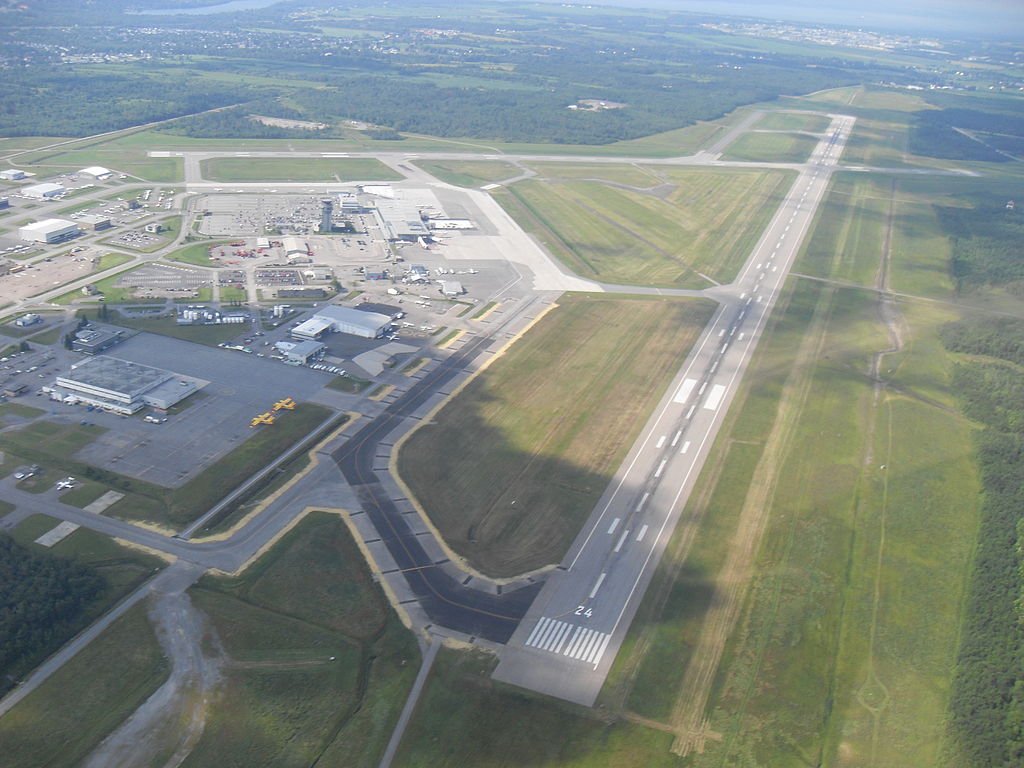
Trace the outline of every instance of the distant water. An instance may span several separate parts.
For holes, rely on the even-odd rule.
[[[141,15],[203,15],[250,10],[267,7],[282,0],[229,0],[231,1],[208,6],[183,8],[171,8],[152,10],[141,10],[134,12]]]

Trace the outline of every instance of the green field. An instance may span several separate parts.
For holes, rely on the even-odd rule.
[[[222,240],[216,241],[206,241],[190,244],[179,249],[164,257],[165,260],[172,262],[178,262],[207,267],[216,266],[216,263],[209,258],[210,249],[216,246],[223,245],[230,241]]]
[[[830,123],[830,119],[824,115],[789,112],[768,112],[754,125],[757,130],[792,131],[803,131],[821,133],[827,129]]]
[[[454,185],[468,187],[477,187],[519,175],[522,171],[513,164],[499,161],[478,161],[474,162],[418,160],[415,165],[441,180]]]
[[[411,634],[401,626],[369,571],[345,524],[335,515],[317,512],[310,514],[239,578],[205,577],[191,593],[197,605],[210,617],[230,658],[223,689],[211,707],[205,731],[183,766],[216,768],[230,764],[289,766],[327,765],[376,766],[417,671],[420,653]]]
[[[880,321],[876,293],[791,278],[771,327],[689,503],[686,517],[697,522],[678,528],[601,697],[608,707],[622,706],[677,730],[677,749],[694,749],[693,732],[708,718],[702,754],[689,753],[690,766],[912,766],[963,765],[946,736],[947,711],[967,579],[979,517],[980,490],[970,424],[958,414],[950,377],[954,358],[938,342],[938,330],[961,311],[917,300],[893,305],[900,336],[896,345]],[[880,178],[837,179],[828,201],[838,209],[819,218],[796,270],[873,286],[891,253],[891,283],[942,290],[931,268],[934,253],[911,258],[929,238],[932,210],[923,197],[936,192],[920,181],[893,185]],[[875,354],[885,351],[878,368],[889,385],[876,391],[868,374]]]
[[[554,255],[581,276],[620,284],[705,288],[717,282],[731,281],[780,203],[793,178],[791,172],[775,171],[665,168],[665,181],[674,187],[664,196],[636,192],[592,182],[545,183],[532,178],[492,194],[527,231],[535,234]]]
[[[744,134],[728,146],[722,156],[721,160],[734,161],[784,163],[805,163],[819,140],[806,135],[795,133],[763,133],[751,132]]]
[[[168,665],[145,613],[145,604],[133,607],[21,702],[0,719],[0,739],[5,747],[0,752],[0,768],[22,768],[29,765],[56,768],[72,768],[79,766],[92,749],[115,728],[163,682],[168,672]]]
[[[97,165],[110,168],[145,181],[174,183],[183,180],[183,158],[151,158],[142,150],[128,150],[118,147],[114,147],[105,142],[100,142],[87,149],[43,151],[25,157],[25,161],[47,173],[72,173],[86,166]]]
[[[479,651],[457,651],[441,648],[415,714],[402,741],[393,765],[397,768],[557,768],[667,768],[682,764],[668,752],[672,735],[608,717],[606,712],[586,709],[489,680],[494,658]]]
[[[365,181],[384,181],[399,180],[404,177],[378,160],[371,158],[310,158],[304,157],[280,158],[222,157],[201,161],[202,174],[208,181],[231,182],[263,181],[300,182]]]
[[[558,562],[606,487],[613,472],[712,312],[710,302],[686,300],[674,301],[570,295],[439,412],[433,421],[415,432],[400,450],[397,468],[448,543],[478,569],[495,576],[509,576]],[[473,434],[471,442],[458,436]]]
[[[667,180],[660,171],[638,165],[623,165],[604,163],[548,163],[532,162],[529,167],[545,179],[558,180],[599,180],[644,189],[655,186]]]

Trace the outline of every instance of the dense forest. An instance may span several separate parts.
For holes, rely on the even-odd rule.
[[[103,578],[93,570],[77,563],[49,555],[36,554],[21,546],[6,534],[0,534],[0,692],[15,684],[17,676],[33,666],[65,640],[87,603],[99,595],[105,585]]]
[[[1024,241],[1024,200],[1019,208],[1004,196],[990,194],[965,199],[973,206],[968,208],[947,206],[937,206],[940,221],[952,244],[951,272],[958,291],[968,291],[985,286],[1001,286],[1018,295],[1024,294],[1024,259],[1021,254]]]
[[[1021,552],[1024,545],[1024,377],[1019,366],[1024,356],[1024,320],[974,319],[945,327],[943,341],[953,351],[989,357],[989,361],[962,362],[955,367],[953,383],[967,416],[984,426],[976,435],[984,491],[983,510],[972,579],[969,590],[951,702],[952,737],[975,766],[1007,767],[1024,765],[1024,570]]]
[[[0,136],[78,136],[91,135],[189,114],[233,104],[252,98],[247,89],[235,86],[214,85],[192,78],[157,79],[143,75],[86,75],[75,70],[47,67],[40,70],[8,70],[0,80]]]

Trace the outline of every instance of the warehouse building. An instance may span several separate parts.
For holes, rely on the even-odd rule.
[[[10,181],[21,180],[27,177],[24,171],[16,169],[6,169],[1,171],[0,172],[0,179]]]
[[[20,194],[33,199],[47,199],[59,196],[65,193],[65,189],[62,185],[49,182],[24,187],[20,190]]]
[[[342,306],[332,305],[319,310],[315,315],[297,326],[292,331],[293,338],[301,340],[315,340],[329,332],[344,333],[364,338],[380,338],[391,325],[391,318],[385,315]]]
[[[85,230],[98,231],[110,228],[112,225],[110,218],[99,214],[81,214],[77,220],[79,225]]]
[[[99,180],[105,180],[111,177],[114,173],[109,169],[98,166],[92,166],[81,169],[78,173],[80,175],[90,177]]]
[[[302,255],[300,256],[308,256],[309,249],[307,243],[299,237],[285,237],[282,242],[286,257]]]
[[[45,219],[19,228],[19,237],[24,240],[42,243],[58,243],[81,234],[78,224],[64,219]]]
[[[451,297],[461,295],[466,291],[460,281],[445,280],[440,282],[442,294]]]
[[[310,340],[298,342],[291,342],[283,341],[275,343],[275,348],[285,356],[284,363],[292,365],[305,365],[322,359],[327,351],[323,343]]]
[[[69,372],[58,377],[52,386],[43,389],[53,398],[69,403],[83,403],[119,413],[132,414],[147,406],[166,410],[199,389],[204,383],[198,380],[178,375],[165,370],[142,365],[107,356],[92,358],[73,366]]]
[[[391,240],[414,241],[430,235],[430,231],[423,221],[418,206],[410,202],[398,200],[378,200],[374,212],[375,219],[386,239]]]
[[[124,337],[124,331],[101,328],[87,328],[76,332],[72,344],[72,350],[86,354],[95,355],[119,343]]]

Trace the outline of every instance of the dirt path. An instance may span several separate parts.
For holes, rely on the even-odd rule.
[[[671,724],[676,736],[671,750],[680,756],[702,751],[705,739],[718,736],[709,731],[705,713],[711,689],[725,645],[733,631],[751,580],[756,552],[770,515],[772,498],[801,413],[809,395],[813,380],[814,365],[823,352],[835,288],[830,286],[823,289],[807,331],[793,361],[792,371],[783,388],[775,421],[753,475],[726,561],[716,579],[716,594],[703,623],[701,634],[686,671],[672,715]]]
[[[156,691],[116,730],[97,747],[83,764],[83,768],[141,768],[150,766],[158,756],[174,750],[170,758],[163,764],[164,768],[175,768],[181,764],[202,735],[210,702],[222,678],[221,670],[225,660],[224,651],[203,614],[193,606],[186,591],[157,593],[151,600],[148,612],[162,647],[172,666],[168,680]]]

